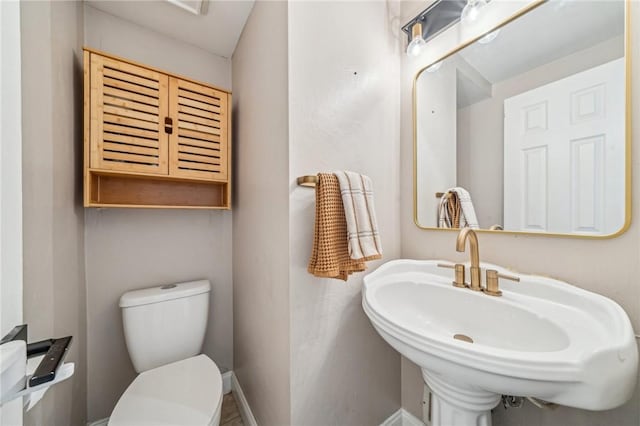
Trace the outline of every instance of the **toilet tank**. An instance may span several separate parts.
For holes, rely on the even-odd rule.
[[[138,373],[167,364],[194,356],[201,352],[205,334],[208,315],[210,284],[208,280],[200,280],[149,288],[127,292],[121,296],[119,305],[122,310],[126,346],[135,369]]]

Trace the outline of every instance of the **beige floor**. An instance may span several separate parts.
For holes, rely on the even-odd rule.
[[[238,408],[232,392],[223,396],[221,415],[220,426],[243,426],[243,422],[238,409]]]

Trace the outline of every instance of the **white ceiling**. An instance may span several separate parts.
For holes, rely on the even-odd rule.
[[[91,6],[108,13],[176,39],[199,47],[213,54],[227,58],[231,58],[255,0],[209,0],[205,15],[195,15],[165,0],[84,0]]]
[[[546,3],[513,22],[503,27],[497,38],[488,44],[475,43],[461,51],[460,55],[491,83],[500,82],[534,68],[561,58],[569,54],[589,47],[624,33],[624,1],[618,0],[586,1],[576,1],[558,0]]]

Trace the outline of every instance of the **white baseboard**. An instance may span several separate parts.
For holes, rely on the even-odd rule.
[[[232,391],[232,379],[233,373],[232,371],[228,371],[222,374],[223,391],[224,396]]]
[[[400,409],[395,412],[383,422],[380,426],[402,426],[402,409]]]
[[[419,419],[404,409],[400,408],[382,423],[380,426],[424,426],[424,423]]]
[[[231,388],[234,393],[234,397],[241,415],[244,425],[249,426],[257,426],[256,420],[251,410],[247,400],[237,379],[236,375],[232,373],[231,380]]]
[[[103,419],[102,419],[89,423],[87,423],[87,426],[106,426],[108,423],[109,419],[108,417]]]

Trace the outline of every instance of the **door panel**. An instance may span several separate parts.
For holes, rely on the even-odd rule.
[[[603,202],[602,198],[605,180],[604,169],[604,157],[605,134],[571,141],[571,161],[572,205],[577,207],[572,210],[571,227],[574,232],[598,232],[603,226]]]
[[[172,134],[170,136],[170,175],[178,177],[195,178],[217,180],[226,180],[228,173],[228,151],[227,143],[228,129],[226,112],[227,108],[227,94],[208,87],[172,77],[170,81],[170,96],[171,116],[174,121]]]
[[[547,189],[547,169],[548,165],[547,156],[547,146],[528,149],[523,151],[524,176],[525,180],[523,198],[522,196],[524,219],[523,228],[532,231],[544,231],[547,227],[547,200],[548,196]]]
[[[160,174],[168,174],[168,137],[161,123],[168,114],[168,77],[157,72],[97,55],[91,53],[91,156],[90,163],[92,168]]]

